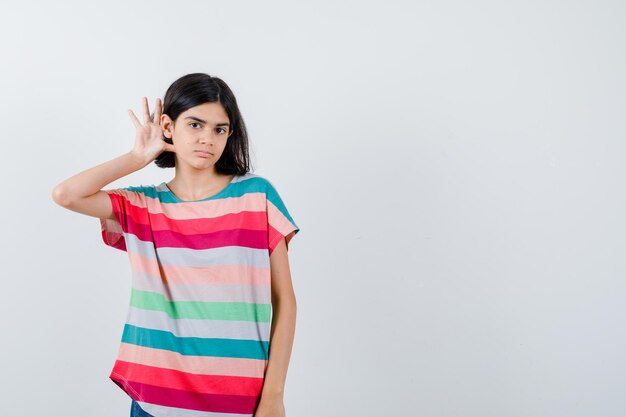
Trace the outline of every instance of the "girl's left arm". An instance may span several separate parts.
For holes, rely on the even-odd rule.
[[[285,239],[283,238],[275,248],[270,257],[272,304],[273,313],[270,334],[270,352],[260,402],[254,417],[285,417],[283,400],[284,387],[294,338],[296,318],[296,303],[295,294],[293,289]]]

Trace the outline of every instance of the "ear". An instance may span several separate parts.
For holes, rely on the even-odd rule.
[[[166,138],[171,139],[172,139],[172,133],[174,124],[171,118],[166,114],[162,114],[161,117],[161,125],[163,134]]]

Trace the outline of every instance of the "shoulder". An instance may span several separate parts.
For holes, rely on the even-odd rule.
[[[269,179],[268,177],[255,174],[254,178],[255,186],[255,192],[259,192],[263,194],[265,199],[273,205],[281,209],[281,211],[284,207],[284,204],[281,195],[279,191],[279,187],[277,187],[275,182]]]
[[[153,193],[157,186],[153,185],[136,185],[134,186],[129,186],[125,188],[124,189],[130,192],[144,194],[149,194]]]
[[[244,188],[246,192],[260,192],[265,194],[274,192],[275,190],[273,183],[266,177],[258,174],[252,173],[248,173],[238,176],[234,181],[239,185],[237,186]]]
[[[115,194],[119,195],[123,197],[135,199],[144,199],[145,197],[149,197],[153,198],[157,196],[158,192],[158,187],[154,185],[133,185],[119,188],[103,190],[110,194]]]
[[[156,188],[156,186],[152,185],[135,185],[133,186],[129,186],[123,187],[107,190],[105,191],[109,191],[136,193],[147,193]]]

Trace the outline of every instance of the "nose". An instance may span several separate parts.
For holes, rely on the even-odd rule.
[[[211,132],[207,132],[209,133],[202,134],[199,138],[199,142],[203,144],[208,144],[211,146],[213,146],[215,138]]]

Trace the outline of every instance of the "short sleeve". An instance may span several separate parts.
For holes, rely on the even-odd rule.
[[[268,229],[268,244],[269,254],[270,256],[282,238],[285,238],[287,248],[290,241],[300,230],[287,209],[281,197],[272,183],[268,181],[266,193]]]
[[[102,190],[108,194],[110,199],[115,219],[100,219],[101,231],[102,240],[106,245],[123,251],[127,251],[126,240],[125,236],[127,236],[135,214],[141,204],[143,194],[137,191],[135,187],[128,187],[118,189]]]

